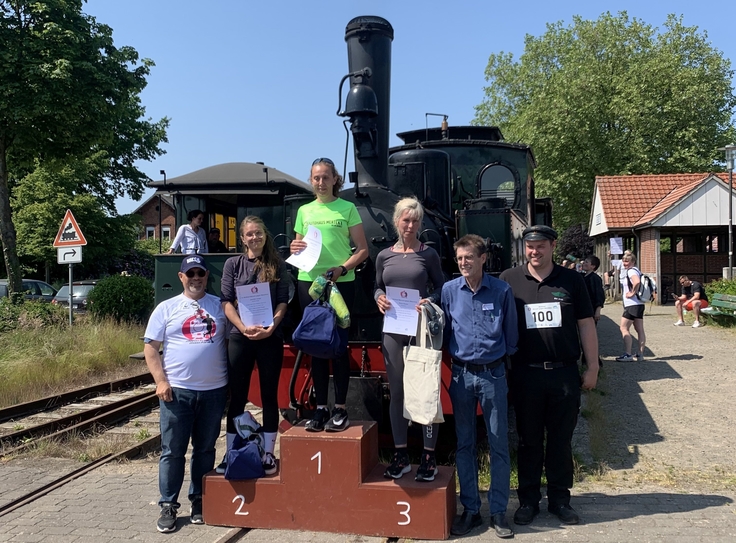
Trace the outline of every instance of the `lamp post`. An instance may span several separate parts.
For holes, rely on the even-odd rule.
[[[729,175],[729,191],[728,214],[728,280],[733,280],[733,178],[734,162],[736,159],[736,143],[717,149],[721,151],[724,151]]]
[[[159,192],[159,204],[158,208],[159,214],[158,220],[159,232],[159,254],[162,254],[162,235],[163,231],[162,222],[162,192]],[[160,173],[163,177],[164,189],[166,185],[166,174],[165,170],[161,169]]]

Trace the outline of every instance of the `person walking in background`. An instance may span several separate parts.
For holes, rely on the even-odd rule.
[[[385,287],[398,287],[418,290],[421,297],[420,304],[428,302],[438,303],[444,279],[438,252],[420,242],[417,235],[423,220],[424,208],[415,198],[404,198],[397,203],[394,209],[393,222],[399,238],[394,245],[380,252],[376,259],[376,289],[373,296],[382,315],[392,306],[386,296]],[[403,382],[404,370],[404,349],[410,344],[411,336],[383,332],[382,339],[383,353],[390,391],[390,418],[395,451],[392,461],[385,471],[384,477],[398,479],[412,470],[407,449],[408,420],[403,416],[404,394]],[[435,453],[439,424],[433,424],[423,428],[424,449],[416,476],[416,481],[433,481],[437,472]]]
[[[225,348],[226,318],[218,298],[205,292],[209,273],[202,255],[188,255],[182,261],[178,275],[184,289],[183,293],[160,303],[153,311],[144,334],[144,354],[148,368],[155,380],[160,409],[161,453],[159,464],[160,515],[157,522],[158,532],[175,531],[177,514],[180,505],[178,498],[185,474],[185,457],[190,439],[192,444],[188,498],[191,502],[190,521],[194,524],[202,524],[202,477],[214,467],[215,447],[227,398],[227,358]],[[163,343],[164,349],[163,358],[158,350]]]
[[[221,284],[221,301],[224,312],[232,326],[228,344],[228,385],[230,393],[226,432],[227,450],[231,449],[237,433],[234,418],[243,413],[248,399],[251,375],[256,364],[258,365],[258,374],[263,413],[264,450],[263,465],[266,474],[274,474],[277,470],[274,453],[279,421],[278,398],[278,386],[283,360],[283,335],[281,324],[286,314],[289,297],[289,278],[286,265],[276,250],[271,236],[261,218],[252,215],[244,218],[240,226],[240,233],[245,253],[228,259],[224,265]],[[237,286],[268,283],[274,320],[270,326],[246,326],[241,319],[238,307]],[[219,473],[225,473],[227,466],[227,451],[225,457],[215,470]]]
[[[519,350],[512,358],[510,381],[519,438],[518,459],[518,494],[520,505],[514,515],[514,523],[521,525],[529,524],[540,511],[542,469],[546,470],[548,510],[566,524],[578,524],[579,516],[570,504],[570,489],[573,485],[572,437],[580,406],[580,388],[588,390],[595,388],[598,372],[598,345],[592,308],[584,281],[579,273],[554,264],[552,258],[556,244],[557,232],[548,226],[538,225],[525,228],[523,235],[527,264],[503,271],[499,278],[508,282],[515,298],[519,332]],[[581,377],[578,366],[581,350],[581,343],[588,365]]]
[[[491,460],[491,486],[488,496],[491,516],[490,524],[499,538],[514,537],[506,518],[510,481],[510,460],[508,446],[508,417],[506,367],[508,356],[516,353],[518,338],[517,310],[511,289],[507,284],[484,273],[483,267],[487,258],[486,245],[480,236],[470,234],[462,237],[454,244],[455,256],[461,276],[443,285],[441,298],[446,320],[445,338],[452,360],[452,375],[449,391],[453,409],[457,438],[456,466],[460,488],[460,498],[464,511],[453,523],[451,530],[452,535],[464,535],[482,523],[480,512],[481,503],[478,485],[478,467],[476,443],[477,408],[480,403],[489,443]]]
[[[597,273],[600,263],[600,259],[594,255],[590,255],[582,261],[582,270],[584,274],[584,281],[593,307],[594,313],[593,317],[595,322],[597,333],[597,326],[601,316],[601,311],[605,303],[605,294],[601,277]],[[583,353],[582,365],[587,365],[585,358]],[[599,356],[599,367],[603,365]]]
[[[337,282],[338,288],[351,312],[355,296],[354,269],[368,257],[368,249],[361,218],[354,204],[338,197],[344,181],[337,171],[333,161],[327,158],[317,158],[312,165],[309,179],[316,199],[298,209],[294,227],[296,238],[290,245],[290,253],[298,253],[308,246],[303,239],[310,225],[319,229],[322,235],[322,249],[317,264],[308,272],[300,270],[298,276],[298,294],[302,310],[312,301],[309,291],[312,282],[320,275]],[[329,360],[312,357],[312,374],[317,405],[313,418],[306,423],[306,430],[314,432],[323,431],[344,431],[349,425],[346,403],[350,374],[348,349],[333,360],[333,367],[335,394],[335,405],[331,415],[328,408]],[[350,244],[351,240],[356,245],[353,253]],[[339,328],[339,333],[348,334],[347,330]]]
[[[642,361],[646,344],[646,338],[643,321],[645,308],[645,302],[639,299],[636,293],[641,280],[641,273],[636,267],[636,257],[629,251],[623,254],[620,281],[623,294],[623,303],[624,311],[620,323],[620,329],[624,343],[624,354],[614,359],[619,362]],[[630,332],[632,324],[637,333],[638,345],[638,353],[634,356],[632,348],[633,339]]]
[[[197,209],[189,212],[187,216],[188,224],[183,225],[179,228],[168,252],[170,254],[174,253],[178,248],[181,248],[181,253],[186,254],[205,253],[209,252],[208,248],[207,237],[202,226],[204,220],[204,216],[203,212]]]
[[[696,281],[692,281],[686,275],[682,275],[679,279],[682,289],[682,294],[678,297],[673,294],[675,298],[675,305],[678,317],[678,321],[674,323],[677,326],[684,326],[683,314],[683,310],[692,311],[694,315],[695,320],[692,326],[694,329],[702,326],[699,320],[700,311],[709,306],[707,295],[702,284]]]

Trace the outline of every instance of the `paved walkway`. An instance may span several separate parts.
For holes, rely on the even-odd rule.
[[[542,512],[529,527],[515,527],[517,541],[586,542],[736,542],[736,478],[732,477],[736,426],[731,424],[734,410],[727,414],[736,397],[736,383],[722,373],[722,364],[733,364],[734,332],[707,326],[697,330],[672,328],[673,308],[655,308],[647,317],[648,359],[640,365],[621,365],[611,361],[621,348],[617,327],[620,306],[606,306],[600,329],[602,349],[606,362],[600,388],[605,392],[602,406],[610,439],[592,453],[583,422],[583,438],[577,440],[578,454],[583,458],[599,456],[611,469],[601,477],[590,478],[575,486],[572,503],[585,522],[577,526],[563,526],[542,507]],[[158,513],[157,464],[154,458],[105,466],[56,490],[34,502],[0,518],[0,542],[88,543],[141,541],[216,542],[231,532],[226,528],[188,524],[188,507],[183,508],[175,534],[158,534],[154,528]],[[56,474],[79,466],[69,461],[19,459],[0,464],[0,505],[7,502]],[[379,542],[380,538],[307,532],[251,530],[240,540],[250,542]],[[462,539],[469,541],[495,541],[494,533],[485,525]],[[707,397],[707,406],[697,400],[698,393]],[[509,517],[518,505],[512,496]],[[488,519],[487,502],[482,513]]]

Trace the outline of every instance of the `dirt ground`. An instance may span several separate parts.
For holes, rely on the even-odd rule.
[[[733,464],[736,453],[736,356],[736,330],[709,325],[696,329],[689,326],[675,327],[676,314],[673,305],[648,307],[644,318],[646,338],[645,358],[643,362],[616,362],[614,358],[624,352],[619,325],[622,309],[619,301],[605,306],[598,328],[601,354],[604,364],[599,381],[600,394],[588,405],[596,404],[598,413],[587,421],[593,458],[603,466],[603,473],[589,478],[590,482],[601,482],[623,487],[650,483],[688,490],[736,489],[736,469]],[[686,318],[688,325],[694,321],[690,313]]]

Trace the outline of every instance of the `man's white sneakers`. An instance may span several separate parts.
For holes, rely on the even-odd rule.
[[[702,326],[700,322],[699,321],[695,321],[692,326],[693,328],[697,328]]]
[[[673,324],[676,326],[685,326],[685,325],[684,321],[680,320],[679,320]]]

